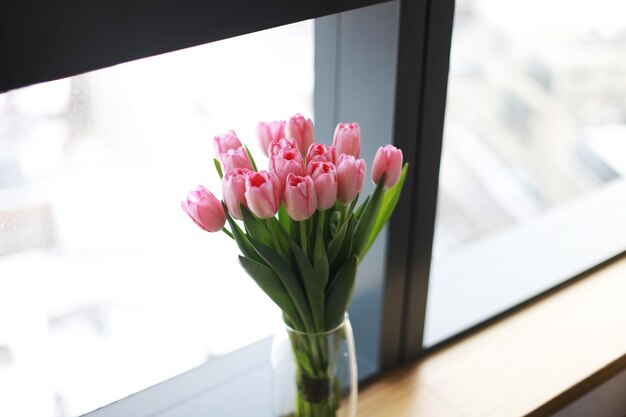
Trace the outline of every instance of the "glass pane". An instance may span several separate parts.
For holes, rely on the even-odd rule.
[[[618,236],[624,228],[623,176],[626,172],[626,41],[626,5],[620,1],[604,0],[599,2],[466,0],[456,1],[436,226],[425,338],[425,345],[434,344],[555,285],[587,268],[620,252],[626,247],[625,239]]]
[[[284,119],[297,111],[313,118],[313,23],[309,21],[125,64],[63,80],[33,86],[0,95],[0,394],[0,416],[75,416],[100,407],[269,335],[279,315],[274,306],[238,266],[235,245],[224,235],[210,235],[199,230],[180,209],[180,202],[198,182],[213,190],[222,190],[213,166],[212,136],[234,128],[256,156],[256,121]]]

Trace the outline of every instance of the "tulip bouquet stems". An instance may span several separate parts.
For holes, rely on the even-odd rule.
[[[356,123],[338,125],[332,146],[313,142],[313,123],[297,114],[287,122],[259,123],[258,138],[267,150],[269,170],[258,171],[251,154],[240,142],[233,131],[214,139],[216,155],[215,164],[222,181],[223,202],[201,186],[189,193],[182,206],[198,226],[210,232],[222,230],[235,241],[240,250],[239,261],[246,272],[281,310],[284,322],[291,331],[289,337],[296,364],[295,382],[297,387],[295,417],[335,417],[342,398],[342,387],[333,372],[338,360],[337,346],[347,337],[345,331],[340,330],[353,290],[358,266],[393,213],[401,192],[408,165],[402,166],[402,152],[391,145],[379,148],[373,163],[372,179],[377,186],[371,195],[359,202],[365,176],[365,162],[360,158],[360,128]],[[326,336],[334,331],[338,333],[330,339]]]

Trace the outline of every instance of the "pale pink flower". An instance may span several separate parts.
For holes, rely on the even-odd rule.
[[[339,156],[337,167],[338,193],[338,199],[341,203],[346,204],[350,203],[362,190],[364,183],[366,167],[364,159],[356,159],[354,156],[343,154]]]
[[[338,185],[336,170],[335,166],[331,162],[313,161],[307,165],[307,173],[313,180],[317,196],[318,209],[325,210],[331,208],[335,203],[337,199]]]
[[[276,140],[272,140],[268,148],[268,155],[269,157],[277,155],[281,150],[298,149],[294,139],[290,139],[283,138]]]
[[[384,174],[385,178],[384,187],[386,189],[391,187],[396,184],[399,179],[402,170],[403,156],[402,151],[394,146],[389,144],[384,147],[379,147],[374,158],[372,166],[372,172],[371,176],[374,183],[377,184]]]
[[[223,228],[226,221],[226,216],[221,202],[210,192],[204,187],[200,185],[194,190],[189,192],[186,200],[181,202],[181,207],[200,228],[209,232],[218,232]]]
[[[294,139],[300,152],[304,155],[308,148],[314,141],[314,126],[311,119],[305,119],[301,114],[296,114],[289,119],[285,127],[285,137]]]
[[[339,123],[336,127],[333,140],[333,144],[336,148],[339,155],[344,154],[351,155],[358,159],[360,155],[361,140],[360,126],[356,123]]]
[[[285,203],[285,207],[288,214],[293,220],[300,221],[308,219],[315,211],[317,207],[317,201],[314,183],[310,176],[298,176],[290,173],[287,177],[284,194]]]
[[[234,131],[232,129],[228,132],[214,137],[214,149],[216,158],[219,158],[219,155],[228,151],[232,149],[237,149],[243,146],[242,145],[239,139]]]
[[[244,168],[237,168],[225,174],[222,180],[222,192],[223,198],[229,212],[233,218],[241,220],[242,218],[240,207],[241,204],[248,208],[245,196],[246,186],[245,187],[247,174],[251,171]]]
[[[240,147],[236,149],[231,149],[219,155],[219,159],[222,169],[224,175],[229,172],[235,169],[240,168],[244,169],[253,170],[247,151],[244,147]]]
[[[320,143],[312,143],[308,149],[306,160],[307,165],[314,161],[318,161],[329,162],[336,165],[337,159],[337,154],[336,150],[334,146],[330,146]]]
[[[280,207],[282,200],[282,189],[277,175],[274,172],[261,171],[257,172],[249,172],[246,177],[246,186],[245,197],[250,211],[260,218],[268,218],[273,217]]]
[[[293,173],[299,176],[304,175],[305,169],[300,152],[294,148],[290,149],[284,148],[276,155],[270,156],[269,163],[270,171],[276,173],[280,180],[281,185],[284,187],[285,182],[288,174]]]
[[[278,141],[286,136],[284,132],[286,121],[276,121],[274,122],[259,122],[257,125],[257,138],[259,145],[265,156],[269,156],[268,151],[271,141]]]

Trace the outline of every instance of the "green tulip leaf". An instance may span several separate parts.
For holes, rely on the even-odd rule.
[[[302,323],[300,319],[297,311],[283,284],[273,270],[249,258],[239,255],[239,259],[241,264],[244,269],[257,284],[282,311],[286,319],[295,326],[302,327]]]
[[[220,179],[221,179],[223,178],[223,174],[220,163],[216,158],[213,159],[215,166],[215,168],[217,172]]]
[[[369,249],[376,239],[382,229],[391,217],[398,203],[400,195],[402,191],[405,179],[408,169],[408,163],[405,163],[401,172],[398,182],[384,193],[382,200],[381,207],[376,217],[375,222],[364,249],[361,256],[365,256]]]
[[[322,288],[325,288],[328,282],[329,276],[329,263],[325,247],[324,232],[324,214],[322,214],[318,222],[313,251],[313,265],[317,275],[317,279],[321,284]]]
[[[278,219],[283,228],[292,236],[293,236],[290,217],[286,211],[286,209],[284,201],[283,201],[279,209],[278,214]]]
[[[224,208],[226,213],[227,220],[231,228],[231,232],[233,236],[235,241],[240,249],[243,255],[256,261],[264,265],[264,261],[251,245],[247,237],[243,232],[239,226],[228,212],[224,204]]]
[[[245,228],[248,234],[265,245],[271,247],[272,245],[272,236],[266,225],[262,220],[258,218],[248,209],[242,204],[240,204],[240,208]]]
[[[326,303],[325,319],[326,329],[331,329],[339,325],[342,321],[350,300],[355,280],[358,262],[358,256],[352,255],[341,268],[333,279],[333,281],[326,293]]]
[[[298,278],[293,272],[289,264],[271,249],[253,238],[250,238],[250,243],[253,247],[273,271],[277,274],[291,299],[302,320],[304,328],[298,329],[304,331],[313,331],[312,318],[302,286]]]
[[[346,236],[348,229],[350,221],[346,221],[341,227],[334,235],[330,241],[328,245],[327,252],[329,263],[331,265],[335,264],[336,261]],[[338,212],[334,212],[333,215],[336,213]]]
[[[257,167],[251,152],[249,150],[247,146],[245,145],[243,145],[247,153],[252,166],[254,171],[258,171]]]
[[[323,325],[324,315],[323,317],[324,305],[324,283],[318,279],[316,271],[310,262],[306,254],[288,234],[284,231],[283,235],[288,242],[292,253],[295,259],[305,291],[315,326],[315,330],[320,330]]]
[[[354,239],[354,220],[351,216],[346,223],[348,224],[348,227],[345,238],[334,261],[331,264],[331,271],[334,273],[339,269],[348,258],[352,252],[353,243]]]
[[[266,220],[273,239],[274,246],[281,255],[284,258],[293,264],[293,256],[290,250],[290,246],[284,234],[289,235],[289,234],[284,228],[282,224],[275,218],[270,218]]]
[[[361,216],[363,211],[369,202],[370,196],[367,196],[363,203],[362,203],[354,214],[354,217],[357,222],[358,222]]]
[[[364,249],[369,238],[381,205],[383,191],[384,175],[383,177],[376,187],[374,191],[371,195],[367,205],[364,209],[356,227],[354,236],[352,252],[357,255],[361,260],[364,255]]]

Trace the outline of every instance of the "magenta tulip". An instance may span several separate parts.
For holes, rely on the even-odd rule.
[[[187,200],[181,202],[181,207],[200,228],[209,232],[218,232],[223,228],[226,221],[226,216],[222,204],[214,195],[201,185],[194,190],[189,192],[187,196]]]
[[[336,127],[333,140],[333,144],[336,148],[339,155],[344,154],[351,155],[358,159],[360,155],[361,140],[360,126],[356,123],[339,123]]]
[[[342,154],[339,157],[337,168],[338,192],[337,196],[339,201],[344,204],[347,204],[351,202],[363,188],[365,176],[365,161],[361,159],[357,159],[351,155]]]
[[[290,139],[283,138],[276,140],[272,140],[268,148],[268,155],[269,157],[277,155],[281,150],[298,149],[294,139]]]
[[[234,131],[232,129],[228,132],[214,137],[214,149],[216,158],[219,158],[219,155],[233,149],[235,150],[243,146],[242,145],[239,139]]]
[[[250,171],[247,169],[237,168],[225,174],[222,181],[222,194],[229,213],[230,213],[232,217],[240,220],[242,219],[240,207],[241,204],[248,208],[245,196],[246,186],[246,179],[247,175]]]
[[[285,127],[285,137],[294,139],[300,152],[304,155],[308,148],[314,141],[314,126],[311,119],[305,119],[301,114],[297,114],[290,118]]]
[[[314,182],[310,176],[298,176],[290,173],[287,177],[284,194],[285,203],[285,207],[288,214],[293,220],[300,221],[308,219],[315,211],[317,207],[317,200]]]
[[[278,141],[286,136],[284,132],[286,121],[276,121],[274,122],[259,122],[257,125],[257,138],[259,145],[265,156],[269,156],[268,151],[271,141]]]
[[[231,149],[219,155],[219,159],[221,164],[222,170],[224,175],[229,172],[238,168],[244,169],[253,170],[252,164],[249,159],[248,153],[244,147],[240,147],[236,149]]]
[[[273,217],[280,207],[282,200],[282,189],[277,175],[274,172],[261,171],[257,172],[249,172],[246,177],[246,186],[245,197],[249,208],[258,218],[268,218]]]
[[[336,170],[335,166],[331,162],[313,161],[307,165],[307,173],[313,180],[316,192],[318,208],[324,210],[331,208],[335,203],[337,199],[338,185]]]
[[[312,143],[308,149],[306,160],[307,165],[314,161],[331,162],[329,163],[336,164],[337,160],[337,153],[335,147],[319,143]]]
[[[270,171],[276,173],[280,180],[281,185],[283,188],[288,174],[292,173],[299,176],[304,175],[305,169],[300,152],[296,148],[290,149],[283,148],[276,156],[270,156],[269,163]]]
[[[372,168],[372,179],[375,184],[379,182],[384,174],[385,178],[384,187],[386,189],[391,187],[396,184],[399,179],[402,170],[403,156],[402,151],[394,146],[389,144],[384,147],[379,147],[373,161]]]

